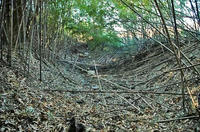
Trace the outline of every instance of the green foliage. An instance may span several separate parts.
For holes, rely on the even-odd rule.
[[[105,31],[101,29],[97,30],[93,30],[95,31],[91,32],[90,36],[91,35],[93,39],[89,41],[89,45],[91,49],[93,49],[99,46],[104,45],[111,45],[115,47],[119,47],[121,46],[120,39],[115,32],[109,31]]]
[[[114,26],[116,22],[112,17],[117,14],[113,4],[111,1],[99,0],[75,0],[71,1],[59,0],[57,1],[50,1],[49,4],[49,10],[50,14],[48,20],[49,18],[49,27],[51,27],[53,32],[55,28],[59,26],[59,24],[63,25],[63,27],[66,33],[72,37],[78,38],[78,40],[83,41],[88,41],[92,39],[93,40],[92,45],[93,43],[94,47],[105,43],[109,43],[115,45],[117,44],[115,42],[119,39],[114,31]]]
[[[88,42],[92,48],[103,45],[111,45],[115,47],[119,47],[125,45],[120,42],[122,38],[118,38],[117,28],[120,30],[130,31],[134,37],[137,31],[142,32],[149,27],[148,23],[144,22],[139,16],[130,9],[125,6],[122,2],[115,0],[57,0],[55,1],[49,1],[48,7],[49,11],[48,23],[51,31],[54,33],[56,28],[61,26],[61,27],[67,35],[77,39],[80,41]],[[155,9],[155,5],[151,1],[147,0],[126,0],[126,3],[139,13],[145,20],[154,22],[159,20]],[[160,1],[159,4],[162,11],[163,9],[163,17],[169,17],[170,12],[167,1]],[[186,3],[186,0],[180,1],[175,1],[175,8],[182,10]]]

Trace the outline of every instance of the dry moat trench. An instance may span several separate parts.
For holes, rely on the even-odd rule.
[[[81,123],[89,131],[182,131],[193,131],[200,127],[198,113],[195,108],[197,104],[197,100],[196,96],[200,90],[199,77],[191,68],[184,69],[185,77],[185,111],[183,108],[183,101],[181,91],[181,77],[175,57],[161,46],[155,46],[150,48],[128,56],[112,53],[103,53],[89,52],[84,49],[80,49],[75,53],[64,55],[64,51],[60,52],[54,61],[49,61],[45,60],[42,65],[43,81],[38,81],[39,75],[39,61],[33,55],[31,59],[30,72],[29,77],[24,76],[24,68],[18,56],[14,56],[13,63],[13,67],[8,67],[1,61],[0,90],[0,121],[1,131],[68,131],[70,124],[70,119],[74,117],[77,123]],[[185,44],[181,49],[185,55],[189,57],[195,65],[200,63],[200,46],[197,41],[193,41],[191,46]],[[198,64],[196,69],[200,69]]]

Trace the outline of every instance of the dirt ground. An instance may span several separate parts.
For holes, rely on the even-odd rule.
[[[65,52],[52,62],[45,61],[42,65],[42,82],[39,81],[39,61],[33,57],[31,59],[30,71],[28,75],[18,56],[14,56],[12,67],[8,67],[2,61],[0,67],[0,124],[2,132],[7,131],[68,131],[71,118],[74,117],[77,123],[84,125],[87,131],[136,131],[140,132],[150,131],[154,132],[163,131],[190,131],[199,130],[199,116],[196,109],[197,105],[197,95],[200,89],[200,79],[198,74],[191,68],[184,69],[184,83],[182,83],[180,71],[175,57],[161,46],[156,46],[147,50],[143,50],[134,54],[121,54],[117,52],[90,52],[85,49],[81,49],[77,52],[72,52],[66,55]],[[197,42],[193,42],[192,46],[184,45],[181,50],[195,64],[200,64],[200,46]],[[185,60],[183,67],[190,65]],[[183,87],[185,95],[181,95]],[[195,67],[200,71],[200,65]],[[184,98],[184,107],[183,104],[183,96]]]

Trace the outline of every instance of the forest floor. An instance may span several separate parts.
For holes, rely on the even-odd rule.
[[[31,58],[30,71],[29,75],[25,72],[19,56],[15,55],[13,59],[13,66],[9,67],[0,61],[0,124],[2,132],[7,131],[67,131],[70,125],[70,121],[73,116],[77,122],[83,124],[88,131],[99,131],[103,132],[110,131],[150,131],[154,132],[163,131],[190,131],[192,132],[200,127],[199,120],[195,107],[197,105],[196,96],[200,89],[200,78],[191,70],[185,69],[185,111],[183,108],[183,103],[181,92],[182,91],[180,74],[179,70],[171,70],[178,68],[175,57],[160,46],[156,46],[127,57],[118,53],[90,52],[84,49],[78,53],[72,53],[71,56],[60,56],[56,61],[50,62],[44,60],[42,66],[42,81],[39,81],[39,61],[32,56]],[[200,45],[194,40],[192,44],[183,46],[181,50],[191,59],[194,64],[200,63]]]

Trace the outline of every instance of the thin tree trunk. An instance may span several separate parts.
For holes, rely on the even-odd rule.
[[[10,23],[11,21],[10,34],[11,34],[10,37],[10,43],[8,45],[8,58],[7,58],[9,66],[13,65],[12,64],[12,53],[13,39],[13,9],[14,11],[13,6],[13,0],[11,0],[11,12]]]
[[[14,45],[15,49],[14,47],[14,52],[18,51],[16,50],[21,48],[18,48],[18,42],[19,44],[20,33],[23,21],[23,17],[22,17],[19,27],[17,34],[16,42],[15,43],[15,47]]]
[[[180,50],[180,45],[178,36],[178,32],[177,27],[176,18],[174,6],[174,2],[175,1],[171,0],[172,7],[172,11],[174,22],[174,29],[176,41],[177,46],[178,46],[177,61],[179,65],[180,69],[181,67],[181,56],[180,52],[179,48]],[[185,83],[184,74],[183,70],[180,70],[181,74],[181,80],[182,84],[181,82],[182,87],[182,91],[183,105],[183,109],[185,112],[185,94],[184,93],[185,89],[185,85],[184,81]]]
[[[198,22],[199,27],[200,25],[200,19],[198,6],[197,0],[195,0],[196,8],[197,16]]]
[[[2,1],[1,6],[1,14],[0,27],[0,33],[1,35],[0,36],[1,40],[0,38],[1,43],[0,41],[1,47],[1,60],[3,60],[3,47],[4,41],[2,40],[6,39],[4,37],[3,29],[4,17],[5,7],[5,3],[6,2]]]
[[[28,68],[28,76],[30,72],[30,62],[32,58],[32,51],[33,39],[35,28],[36,27],[34,23],[32,26],[31,34],[31,38],[29,50],[29,55]]]
[[[47,57],[46,52],[46,43],[47,29],[47,9],[46,11],[47,7],[46,8],[47,4],[44,0],[44,13],[43,26],[44,32],[43,30],[43,34],[44,38],[43,36],[44,40],[43,47],[44,56],[42,57],[46,58]]]
[[[24,10],[26,6],[26,3],[24,3],[25,5],[23,11],[22,9],[22,14],[23,18],[22,16],[23,22],[23,59],[25,59],[26,47],[26,19]],[[23,1],[24,0],[21,0],[21,4]],[[24,70],[25,70],[25,69],[24,68]]]
[[[39,4],[40,8],[39,6],[40,10],[38,9],[40,11],[39,22],[39,32],[40,38],[39,36],[40,40],[40,46],[39,48],[40,52],[39,50],[40,54],[39,52],[40,56],[40,81],[42,81],[42,25],[41,21],[42,17],[41,19],[42,15],[41,17],[42,11],[42,1],[40,1]]]
[[[195,29],[196,31],[197,29],[197,27],[195,18],[197,18],[197,15],[193,4],[191,0],[189,0],[193,13],[194,13],[193,18]]]

